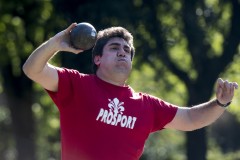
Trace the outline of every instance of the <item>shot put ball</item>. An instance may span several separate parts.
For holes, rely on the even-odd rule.
[[[76,27],[74,27],[70,33],[70,42],[72,46],[78,49],[86,50],[91,49],[94,45],[97,37],[97,33],[96,30],[90,23],[82,22],[83,23],[78,23]]]

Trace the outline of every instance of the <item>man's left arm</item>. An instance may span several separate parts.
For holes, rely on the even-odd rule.
[[[226,108],[225,105],[229,105],[231,102],[233,98],[234,94],[234,90],[238,88],[238,84],[236,82],[232,82],[224,81],[223,80],[219,78],[217,82],[216,97],[216,99],[214,99],[208,102],[198,105],[191,107],[192,108],[186,107],[179,107],[177,112],[175,116],[171,122],[167,124],[164,128],[170,128],[185,131],[190,131],[198,129],[206,126],[209,125],[218,119],[224,112]]]

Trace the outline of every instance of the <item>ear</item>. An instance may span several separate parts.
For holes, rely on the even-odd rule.
[[[97,55],[94,57],[94,63],[98,66],[99,66],[101,62],[100,59],[101,61],[101,56]]]

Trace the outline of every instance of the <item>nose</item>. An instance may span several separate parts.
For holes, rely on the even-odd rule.
[[[125,52],[123,48],[119,49],[117,52],[117,56],[120,57],[125,57]]]

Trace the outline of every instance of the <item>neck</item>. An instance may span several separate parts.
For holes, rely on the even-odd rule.
[[[126,80],[127,80],[126,76],[120,75],[118,73],[118,76],[112,76],[114,75],[108,76],[105,74],[100,73],[102,72],[97,71],[97,74],[96,72],[97,77],[104,81],[117,86],[125,86],[126,84]]]

